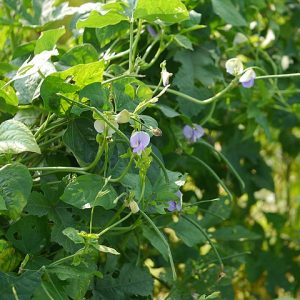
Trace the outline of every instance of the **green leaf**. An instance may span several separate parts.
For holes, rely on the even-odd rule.
[[[100,44],[101,49],[112,41],[115,40],[125,34],[129,28],[129,22],[123,21],[119,23],[114,25],[109,25],[105,27],[96,29],[96,36]]]
[[[124,264],[120,271],[119,277],[115,278],[112,275],[112,274],[104,276],[103,279],[99,280],[97,286],[96,291],[97,299],[129,299],[129,295],[144,296],[148,296],[152,295],[153,284],[153,280],[149,272],[146,268],[142,268],[129,264]]]
[[[30,196],[26,207],[25,210],[32,215],[38,216],[40,217],[48,214],[49,209],[51,208],[50,204],[47,200],[43,195],[44,194],[34,191],[33,191]]]
[[[101,60],[100,61],[84,64],[80,64],[72,67],[64,71],[57,73],[53,74],[54,76],[58,76],[63,79],[72,78],[72,79],[78,87],[83,87],[89,84],[96,82],[102,82],[104,69],[104,62],[105,61]]]
[[[98,144],[96,141],[96,135],[97,133],[94,128],[93,122],[91,118],[87,118],[81,117],[83,118],[77,118],[70,122],[66,131],[63,137],[63,141],[68,148],[70,149],[80,165],[86,165],[92,162],[96,155],[98,148]]]
[[[16,94],[14,90],[11,86],[7,85],[8,86],[2,87],[7,83],[1,80],[0,81],[0,111],[10,113],[12,114],[16,112],[17,110],[18,103],[18,99]]]
[[[180,34],[176,34],[178,35],[175,35],[175,40],[179,46],[189,50],[193,50],[193,46],[191,41],[185,36]]]
[[[220,241],[237,241],[254,240],[259,239],[262,237],[261,236],[255,233],[250,231],[244,227],[239,225],[235,225],[237,226],[229,227],[224,227],[220,228],[213,233],[213,237]]]
[[[34,216],[27,216],[22,218],[12,225],[10,227],[8,230],[7,235],[8,240],[20,251],[25,254],[36,254],[41,252],[48,242],[50,231],[48,227],[48,220],[45,218],[41,218]]]
[[[115,190],[108,184],[105,185],[105,181],[101,176],[92,174],[90,175],[82,175],[77,178],[67,186],[61,198],[65,202],[71,204],[71,205],[81,209],[89,208],[97,206],[101,206],[107,209],[111,209],[117,204],[113,202],[117,197]]]
[[[26,271],[19,276],[16,276],[12,274],[8,274],[0,272],[0,284],[1,298],[7,300],[17,300],[15,299],[24,300],[30,300],[36,288],[40,285],[41,277],[41,272],[37,271]]]
[[[74,47],[64,54],[62,56],[60,60],[60,63],[64,65],[71,66],[75,66],[79,64],[86,64],[90,63],[95,62],[98,60],[98,56],[99,56],[95,48],[90,44],[83,44]]]
[[[166,246],[156,232],[151,228],[144,226],[142,227],[143,235],[149,242],[150,242],[153,247],[157,249],[167,262],[168,260],[168,250]]]
[[[32,179],[30,174],[27,168],[20,164],[13,164],[4,166],[0,170],[0,198],[2,201],[2,207],[3,205],[3,200],[4,200],[7,211],[5,209],[5,214],[8,214],[9,217],[13,219],[17,219],[20,215],[27,203],[27,200],[30,194],[32,186]]]
[[[52,29],[48,30],[41,33],[41,35],[37,41],[36,42],[34,53],[37,54],[38,54],[45,50],[52,50],[61,36],[65,34],[65,28],[63,27],[58,27],[60,28]]]
[[[247,22],[246,21],[242,16],[237,9],[232,3],[230,0],[212,0],[213,9],[215,13],[221,17],[224,21],[235,26],[247,26]]]
[[[61,232],[65,235],[71,240],[75,243],[78,244],[84,244],[85,242],[84,238],[83,237],[79,235],[79,231],[71,227],[69,227],[65,229]]]
[[[44,102],[45,109],[52,111],[58,114],[65,114],[70,108],[71,104],[56,93],[66,94],[70,98],[74,99],[74,93],[80,88],[76,86],[65,82],[63,79],[56,76],[50,75],[44,80],[41,86],[40,93],[42,98]]]
[[[17,154],[28,151],[30,152],[41,153],[38,145],[37,144],[33,135],[26,125],[18,121],[12,120],[7,120],[0,125],[0,153],[6,153]]]
[[[122,21],[127,20],[129,21],[127,17],[118,12],[114,11],[106,11],[102,13],[100,13],[96,11],[92,11],[86,20],[79,20],[76,25],[77,29],[88,27],[89,28],[101,28],[105,27],[109,25],[113,25],[117,24]]]
[[[153,0],[138,0],[137,6],[134,12],[134,18],[136,19],[140,18],[152,22],[157,21],[161,21],[169,23],[178,23],[189,18],[189,14],[186,8],[183,3],[179,0],[156,0],[154,5]]]
[[[206,241],[205,237],[201,234],[197,228],[193,226],[187,221],[185,219],[181,219],[176,223],[171,225],[170,227],[174,230],[176,234],[187,246],[191,247],[197,244],[202,243]]]

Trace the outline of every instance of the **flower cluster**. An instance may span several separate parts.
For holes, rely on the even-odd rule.
[[[227,60],[225,66],[227,74],[228,73],[234,76],[237,76],[242,75],[239,80],[243,87],[247,88],[251,88],[254,84],[255,78],[256,78],[256,74],[252,68],[244,70],[243,64],[240,59],[236,58],[232,58],[232,59]]]

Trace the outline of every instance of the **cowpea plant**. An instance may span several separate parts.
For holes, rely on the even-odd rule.
[[[250,63],[246,70],[240,57],[224,57],[220,63],[197,45],[197,36],[208,24],[200,24],[201,14],[195,10],[195,1],[166,0],[162,1],[138,0],[118,0],[69,5],[66,1],[58,5],[51,1],[33,1],[32,5],[21,1],[3,1],[1,9],[1,18],[10,48],[5,50],[12,61],[2,63],[0,87],[1,110],[0,141],[0,236],[0,288],[3,299],[149,299],[162,297],[172,299],[230,299],[231,283],[235,271],[251,249],[232,248],[226,241],[260,240],[261,236],[242,225],[226,226],[222,225],[230,216],[235,200],[248,189],[235,167],[242,169],[240,163],[231,163],[221,151],[219,137],[213,131],[220,121],[214,118],[217,105],[235,89],[256,89],[256,81],[296,76],[300,74],[255,75],[265,70]],[[213,1],[215,13],[226,21],[227,15],[220,8],[233,9],[218,1]],[[233,20],[240,23],[244,20],[234,7]],[[201,81],[202,87],[187,80]]]

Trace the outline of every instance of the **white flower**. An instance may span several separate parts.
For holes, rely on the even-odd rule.
[[[232,58],[232,59],[227,60],[225,65],[226,69],[226,72],[232,75],[236,76],[242,74],[243,70],[243,65],[240,59],[236,58]]]
[[[168,72],[164,67],[161,73],[161,75],[163,86],[167,86],[169,83],[169,79],[173,74]]]
[[[104,121],[100,120],[96,120],[94,123],[94,127],[97,132],[102,134],[107,127],[107,134],[108,136],[112,136],[112,135],[115,131],[115,130],[108,126]],[[111,123],[117,128],[118,128],[118,123],[114,120],[110,120]]]
[[[124,123],[128,123],[130,119],[130,112],[128,110],[124,109],[122,111],[117,114],[115,119],[117,123],[121,124]]]
[[[240,83],[242,83],[243,87],[247,88],[251,88],[254,84],[254,81],[256,77],[256,74],[253,69],[248,69],[241,77],[239,80]]]

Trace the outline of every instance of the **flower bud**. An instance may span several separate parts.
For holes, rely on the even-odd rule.
[[[121,124],[126,123],[128,123],[130,119],[130,112],[128,110],[124,109],[122,111],[117,114],[115,119],[117,123]]]
[[[162,136],[162,132],[160,128],[152,128],[152,130],[151,131],[154,136]]]
[[[161,75],[163,86],[167,86],[169,83],[169,79],[173,74],[168,72],[165,68],[164,68],[161,73]]]
[[[138,205],[136,201],[132,200],[131,202],[130,200],[129,207],[130,209],[133,214],[140,212],[138,211],[140,210]]]
[[[226,69],[226,72],[232,75],[236,76],[242,74],[243,70],[243,65],[240,59],[236,58],[232,58],[232,59],[227,60],[225,65]]]

